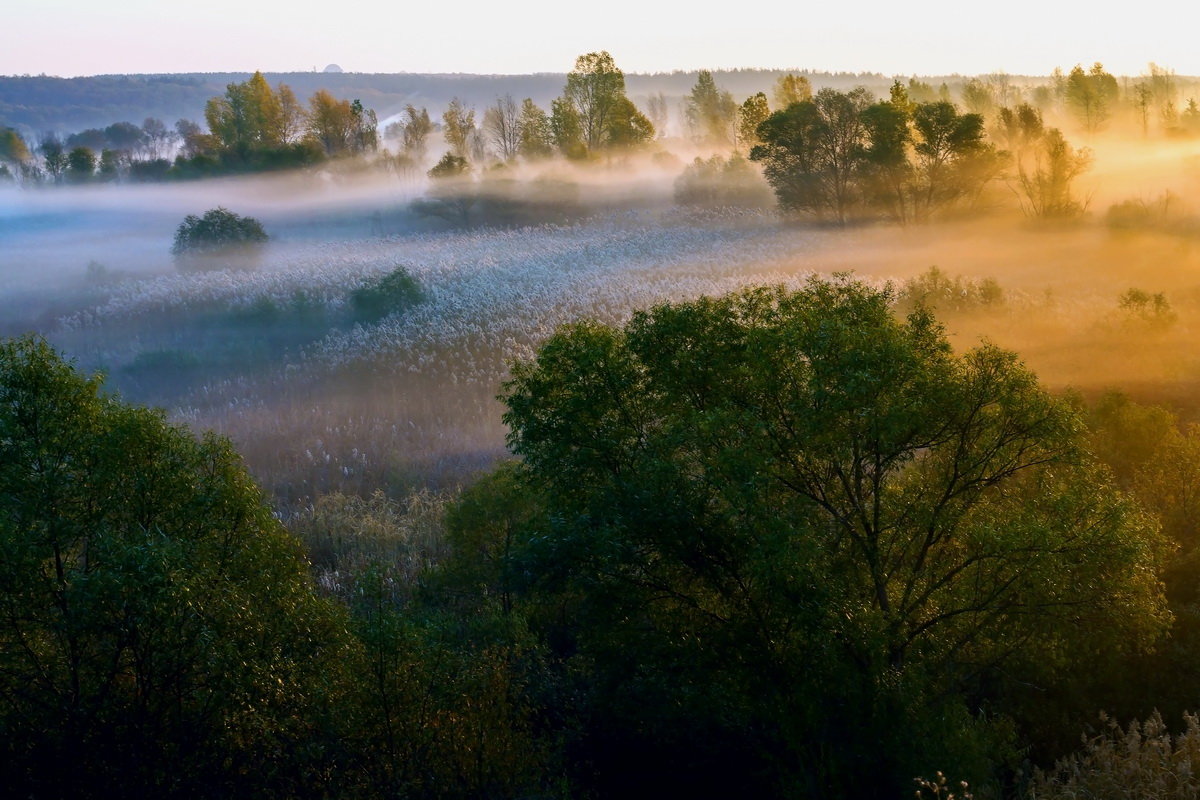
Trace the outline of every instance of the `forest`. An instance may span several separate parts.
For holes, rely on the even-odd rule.
[[[565,75],[486,76],[486,100],[461,90],[436,106],[413,90],[376,105],[358,76],[313,74],[303,85],[257,73],[192,84],[203,110],[169,123],[135,93],[115,118],[20,120],[0,106],[0,746],[0,786],[12,797],[549,798],[667,797],[1184,798],[1200,793],[1200,364],[1200,81],[1152,63],[1136,77],[1081,63],[1045,76],[853,76],[794,70],[626,75],[607,51],[582,54]]]

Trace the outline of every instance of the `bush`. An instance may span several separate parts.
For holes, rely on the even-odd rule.
[[[920,309],[941,313],[974,311],[988,309],[997,309],[1004,305],[1004,291],[995,279],[989,277],[980,280],[966,279],[961,276],[950,277],[937,266],[932,266],[925,272],[904,282],[897,296],[897,304],[902,310],[909,311]]]
[[[194,260],[197,256],[202,259],[218,256],[245,255],[255,253],[269,238],[261,223],[254,218],[240,216],[222,207],[207,211],[201,218],[189,214],[177,229],[171,251],[177,258],[190,259],[192,266],[198,266]]]
[[[365,322],[375,322],[390,314],[404,310],[423,301],[423,293],[418,282],[405,267],[399,267],[391,272],[353,291],[350,297],[352,309],[357,320]]]

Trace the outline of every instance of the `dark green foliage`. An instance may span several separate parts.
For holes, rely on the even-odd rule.
[[[399,267],[353,291],[350,296],[350,302],[356,318],[364,322],[374,322],[388,315],[405,310],[423,301],[423,293],[419,283],[405,267]]]
[[[202,217],[188,215],[177,229],[171,251],[176,257],[201,257],[235,253],[246,254],[267,242],[269,238],[261,223],[252,217],[238,215],[222,207],[207,211]]]
[[[313,593],[299,549],[273,516],[227,441],[210,435],[201,440],[165,422],[160,412],[131,407],[101,393],[99,379],[79,376],[41,340],[24,339],[0,343],[0,561],[0,784],[13,796],[66,797],[206,797],[291,795],[311,778],[309,744],[322,707],[335,690],[348,646],[341,614]]]
[[[1002,165],[998,153],[983,140],[983,118],[978,114],[963,114],[947,101],[912,103],[900,82],[894,84],[890,101],[874,103],[865,88],[843,93],[824,88],[812,98],[771,114],[756,131],[762,143],[751,149],[750,159],[762,162],[766,178],[773,188],[782,208],[844,223],[857,215],[881,213],[900,222],[929,219],[935,213],[973,202]]]
[[[953,763],[973,784],[1010,759],[1017,724],[997,712],[1028,683],[1054,682],[1099,654],[1135,650],[1155,640],[1168,620],[1156,574],[1166,551],[1153,526],[1085,456],[1079,420],[1066,405],[1047,396],[1012,355],[986,345],[956,357],[928,313],[895,320],[889,295],[846,280],[814,281],[798,293],[761,289],[641,312],[621,331],[586,323],[566,328],[544,345],[535,363],[515,366],[505,397],[511,439],[545,505],[544,531],[528,536],[519,558],[541,604],[559,603],[561,623],[548,627],[583,691],[577,743],[597,772],[588,779],[602,796],[635,791],[632,775],[651,792],[673,788],[700,796],[723,796],[738,786],[756,795],[898,796],[916,775]]]

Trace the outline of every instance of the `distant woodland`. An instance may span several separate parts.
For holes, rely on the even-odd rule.
[[[117,120],[151,116],[169,120],[201,117],[207,99],[224,91],[227,84],[247,80],[251,73],[195,73],[171,75],[121,75],[63,78],[48,76],[0,76],[0,126],[13,126],[27,135],[49,132],[67,133],[91,127],[103,127]],[[312,73],[267,73],[263,76],[273,85],[281,82],[291,86],[299,96],[306,97],[323,88],[338,97],[358,97],[377,112],[381,120],[401,112],[407,104],[443,107],[455,96],[472,105],[485,105],[504,93],[530,98],[544,107],[560,92],[566,73],[523,75]],[[687,94],[697,78],[696,71],[627,76],[628,90],[635,99],[659,92],[678,98]],[[787,70],[743,70],[712,72],[716,81],[738,96],[748,96],[773,82]],[[878,74],[804,72],[815,85],[848,88],[862,84],[875,89],[886,89],[892,78]],[[925,78],[936,85],[956,78]]]

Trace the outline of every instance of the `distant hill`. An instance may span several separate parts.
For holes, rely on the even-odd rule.
[[[71,78],[43,76],[0,76],[0,127],[10,126],[35,137],[50,131],[66,133],[126,120],[139,124],[147,117],[156,117],[171,125],[181,117],[203,122],[203,109],[207,99],[222,94],[229,83],[246,81],[249,73],[195,73],[155,75],[111,75]],[[407,103],[427,107],[435,119],[455,95],[480,110],[506,92],[518,100],[529,97],[543,107],[562,92],[566,73],[518,75],[436,74],[384,74],[337,72],[308,72],[300,73],[264,73],[270,84],[287,83],[303,101],[320,88],[342,98],[357,98],[376,111],[381,122],[400,112]],[[640,104],[650,95],[663,91],[674,107],[695,83],[697,72],[626,75],[629,95]],[[739,102],[757,91],[768,91],[783,70],[754,70],[713,71],[718,85],[730,91]],[[862,84],[882,94],[893,78],[878,74],[825,73],[805,72],[816,87],[830,86],[843,89]],[[962,80],[959,76],[924,78],[936,85],[947,79],[952,85]]]

